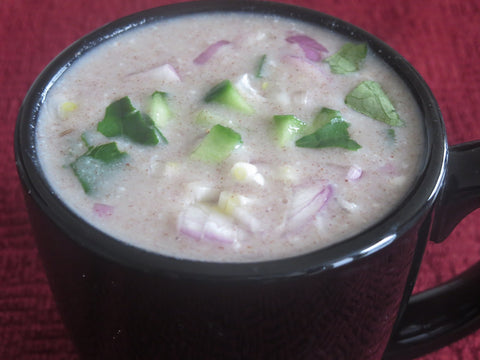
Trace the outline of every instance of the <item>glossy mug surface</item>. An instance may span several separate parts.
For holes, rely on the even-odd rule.
[[[472,329],[478,319],[478,291],[470,291],[479,274],[474,268],[462,276],[463,282],[455,292],[462,295],[452,300],[450,287],[409,300],[426,243],[430,239],[440,242],[466,214],[478,206],[475,194],[480,182],[469,164],[479,162],[476,142],[448,149],[441,113],[428,87],[415,70],[396,52],[371,35],[343,21],[310,10],[282,4],[245,1],[207,1],[173,5],[150,10],[118,20],[82,38],[57,57],[40,75],[28,93],[19,114],[15,136],[15,151],[18,171],[26,192],[26,200],[41,256],[61,314],[79,352],[85,359],[157,359],[377,359],[418,355],[442,345]],[[353,40],[364,42],[402,78],[414,96],[424,116],[425,151],[419,178],[407,197],[382,221],[353,237],[327,248],[283,259],[241,263],[222,263],[177,259],[133,247],[108,236],[85,222],[56,197],[42,172],[35,146],[36,126],[40,110],[48,91],[62,73],[85,52],[125,31],[162,19],[212,11],[270,14],[299,20],[335,31]],[[437,311],[427,312],[433,302],[443,300],[464,311],[447,318]],[[425,325],[432,325],[439,316],[445,320],[434,325],[446,330],[439,336],[426,335],[417,316],[423,312]]]

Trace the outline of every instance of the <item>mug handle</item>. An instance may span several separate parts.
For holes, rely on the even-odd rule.
[[[432,289],[411,296],[404,312],[391,339],[384,356],[384,360],[397,360],[414,358],[436,350],[467,335],[480,327],[480,261],[464,272],[446,283]],[[480,207],[480,141],[474,141],[453,146],[449,148],[445,182],[445,186],[434,209],[430,240],[437,242],[443,241],[453,230],[458,223],[468,214]]]

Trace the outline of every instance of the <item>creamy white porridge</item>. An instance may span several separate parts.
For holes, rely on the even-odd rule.
[[[422,118],[417,105],[404,83],[362,44],[352,44],[346,39],[310,25],[275,17],[244,15],[203,15],[160,22],[117,36],[90,52],[74,64],[50,90],[41,111],[37,133],[37,147],[46,176],[60,198],[90,223],[122,241],[153,251],[176,257],[215,261],[249,261],[280,258],[312,251],[340,241],[365,229],[387,215],[406,195],[417,175],[423,144]],[[128,115],[118,113],[127,106],[131,106]]]

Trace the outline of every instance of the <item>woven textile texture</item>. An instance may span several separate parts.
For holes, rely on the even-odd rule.
[[[0,195],[0,360],[77,359],[75,352],[61,322],[34,244],[16,172],[13,153],[13,134],[16,116],[22,100],[34,79],[55,55],[79,37],[110,21],[127,14],[172,2],[165,0],[81,0],[0,0],[0,7]],[[435,95],[443,112],[450,144],[480,139],[480,2],[476,0],[394,0],[390,1],[356,0],[291,0],[283,1],[311,8],[339,17],[367,30],[386,42],[406,57],[425,79]],[[477,211],[465,219],[445,243],[428,245],[415,290],[419,291],[436,285],[461,272],[480,258],[479,216]],[[421,358],[423,360],[480,360],[480,331],[473,334],[449,346]]]

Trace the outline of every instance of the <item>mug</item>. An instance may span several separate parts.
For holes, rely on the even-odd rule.
[[[461,219],[479,206],[480,174],[480,142],[474,142],[448,147],[442,115],[436,101],[426,83],[407,61],[387,45],[370,34],[342,20],[305,8],[270,2],[213,0],[183,3],[151,9],[115,21],[87,35],[70,46],[48,65],[30,88],[19,111],[15,132],[15,153],[18,173],[25,191],[25,199],[40,254],[60,313],[81,357],[89,359],[404,359],[419,356],[466,335],[480,326],[480,263],[443,286],[411,296],[427,240],[439,242],[445,239]],[[50,88],[73,63],[91,49],[129,30],[163,19],[212,11],[267,14],[296,19],[332,30],[353,40],[364,42],[402,78],[416,99],[424,117],[425,149],[419,178],[404,200],[382,220],[359,234],[327,248],[283,259],[242,263],[220,263],[178,259],[150,252],[121,242],[86,223],[61,202],[46,180],[39,163],[35,145],[36,126],[40,110]]]

